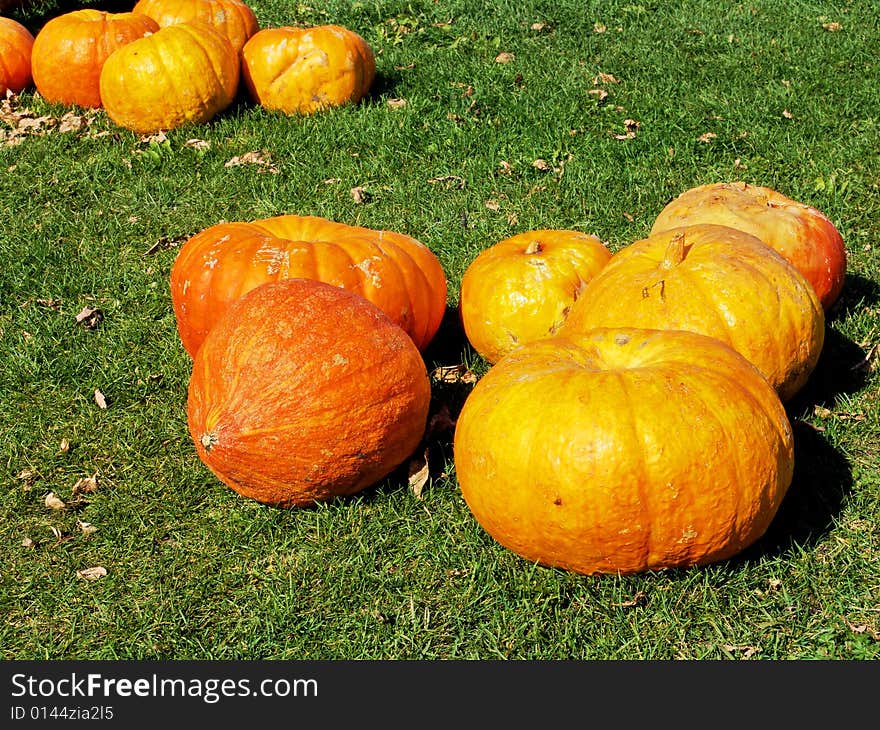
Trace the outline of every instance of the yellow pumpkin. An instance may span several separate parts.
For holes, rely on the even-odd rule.
[[[462,277],[459,311],[463,327],[470,344],[491,364],[522,344],[555,334],[589,281],[601,270],[611,257],[611,252],[596,236],[572,230],[540,229],[518,234],[498,242],[481,252],[470,264]]]
[[[237,92],[240,75],[239,58],[227,37],[210,26],[198,20],[166,26],[149,36],[134,41],[116,50],[106,59],[100,75],[100,94],[106,113],[118,125],[142,134],[175,128],[188,124],[205,123],[231,104]]]
[[[465,400],[454,434],[454,461],[461,492],[475,519],[498,543],[527,560],[580,573],[629,573],[706,564],[733,556],[760,538],[771,522],[791,482],[794,460],[792,431],[781,400],[755,367],[730,347],[712,338],[690,332],[617,328],[602,328],[528,343],[504,357],[481,378]]]
[[[358,101],[366,95],[375,77],[375,58],[371,46],[357,33],[339,25],[324,25],[312,27],[297,27],[287,26],[260,30],[249,39],[242,50],[242,70],[244,82],[253,100],[268,109],[289,114],[311,114],[324,109]]]
[[[589,284],[570,312],[560,332],[581,332],[598,327],[630,327],[685,330],[714,337],[734,348],[757,367],[785,401],[791,398],[806,382],[818,361],[824,341],[824,311],[811,285],[786,259],[751,234],[725,226],[701,224],[658,232],[619,250]]]

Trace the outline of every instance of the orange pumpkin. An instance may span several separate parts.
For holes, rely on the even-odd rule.
[[[268,109],[290,114],[311,114],[320,110],[360,100],[367,94],[375,76],[375,58],[371,47],[359,34],[339,25],[323,25],[314,27],[285,27],[264,29],[254,34],[242,49],[242,69],[244,82],[253,100]]]
[[[284,215],[252,222],[219,223],[201,231],[184,243],[172,267],[170,280],[171,296],[181,340],[186,351],[193,356],[212,327],[234,301],[260,284],[290,278],[316,279],[361,295],[377,306],[408,333],[420,350],[426,348],[440,326],[446,308],[447,282],[442,266],[436,256],[422,243],[404,234],[348,225],[313,216]]]
[[[157,24],[146,16],[130,12],[113,13],[87,8],[64,13],[49,20],[38,33],[34,41],[32,56],[32,72],[36,89],[47,101],[69,105],[75,104],[83,107],[98,108],[102,106],[99,85],[100,74],[106,60],[113,51],[133,41],[144,37],[158,30]]]
[[[771,522],[791,482],[794,460],[792,430],[780,399],[759,372],[739,354],[718,340],[690,332],[611,328],[600,329],[528,343],[503,358],[480,379],[467,398],[458,418],[454,438],[454,462],[462,494],[475,519],[499,544],[530,561],[584,574],[636,572],[707,564],[733,556],[760,538]]]
[[[32,82],[32,76],[31,55],[34,38],[30,31],[21,24],[10,18],[0,17],[0,94],[5,95],[8,90],[17,93],[28,87]]]
[[[188,426],[200,458],[222,482],[244,496],[278,507],[304,506],[358,492],[385,477],[414,451],[424,435],[430,398],[430,382],[423,359],[410,338],[375,306],[354,293],[311,279],[290,279],[261,285],[231,305],[226,315],[218,321],[195,356],[188,392]]]
[[[139,133],[149,133],[208,121],[230,104],[237,93],[240,69],[238,57],[228,39],[217,30],[199,21],[193,21],[168,26],[118,49],[107,58],[100,76],[100,93],[106,113],[116,124]]]
[[[470,264],[462,277],[459,310],[464,331],[470,343],[488,362],[493,363],[518,346],[537,339],[555,334],[589,281],[600,271],[611,257],[611,253],[598,237],[572,230],[550,230],[543,229],[525,232],[500,241],[481,252]]]
[[[814,207],[796,201],[770,188],[736,182],[701,185],[686,191],[666,205],[657,218],[652,228],[652,233],[688,225],[703,223],[726,225],[752,234],[774,249],[795,266],[813,286],[826,313],[837,299],[843,287],[847,261],[845,244],[840,233],[828,217]]]
[[[149,16],[161,27],[194,20],[205,22],[219,31],[229,39],[238,54],[248,39],[260,29],[255,13],[249,5],[239,0],[138,0],[132,11]]]
[[[706,224],[683,227],[653,234],[618,251],[590,283],[569,314],[560,332],[581,332],[598,327],[636,327],[652,329],[681,329],[714,337],[729,345],[758,367],[784,401],[790,399],[804,384],[817,363],[824,340],[824,311],[812,287],[788,261],[749,233],[723,226]]]

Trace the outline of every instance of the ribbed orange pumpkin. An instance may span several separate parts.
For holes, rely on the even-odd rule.
[[[228,39],[217,30],[199,21],[190,21],[161,28],[153,34],[121,47],[107,58],[100,76],[100,93],[107,115],[118,125],[142,134],[207,122],[232,103],[237,92],[240,75],[239,58]]]
[[[652,228],[651,233],[701,223],[726,225],[752,234],[774,249],[795,266],[813,286],[826,313],[837,299],[843,287],[847,260],[845,244],[840,233],[828,217],[814,207],[796,201],[770,188],[736,182],[701,185],[686,191],[666,205],[657,218]]]
[[[49,20],[38,33],[34,42],[32,56],[32,72],[36,89],[47,101],[92,108],[102,107],[99,85],[100,74],[106,60],[113,51],[133,41],[144,37],[158,30],[158,26],[152,19],[140,14],[129,12],[112,13],[89,8],[64,13]]]
[[[459,311],[465,333],[470,343],[488,362],[492,363],[522,344],[555,334],[564,321],[571,307],[591,279],[601,270],[611,257],[611,253],[598,237],[572,230],[542,229],[522,233],[503,240],[482,251],[470,264],[462,277]]]
[[[764,535],[791,483],[794,460],[792,431],[781,401],[760,373],[738,353],[715,339],[689,332],[601,328],[568,337],[563,335],[530,343],[505,356],[478,381],[461,410],[454,435],[454,461],[462,494],[475,519],[498,543],[529,561],[582,573],[629,573],[712,563],[735,555]]]
[[[5,95],[8,90],[17,93],[28,87],[32,82],[31,55],[34,37],[26,27],[11,18],[0,17],[0,94]]]
[[[263,29],[252,36],[242,49],[242,70],[244,82],[253,100],[268,109],[290,114],[311,114],[320,110],[360,100],[367,94],[375,76],[375,58],[372,48],[362,37],[353,31],[339,25],[324,25],[312,27],[284,27]]]
[[[239,0],[138,0],[132,11],[149,16],[161,27],[194,20],[198,20],[209,24],[228,38],[238,54],[247,40],[260,29],[255,13],[249,5]]]
[[[568,334],[600,327],[629,327],[688,330],[716,338],[736,349],[762,372],[784,401],[789,399],[805,384],[820,355],[824,339],[824,312],[815,292],[803,276],[779,254],[749,233],[724,226],[706,224],[683,227],[654,234],[620,249],[588,285],[559,331]]]
[[[315,280],[292,279],[261,285],[236,301],[209,334],[195,357],[188,392],[188,426],[200,458],[220,480],[242,495],[278,507],[305,506],[360,491],[387,476],[412,453],[424,435],[430,399],[430,384],[424,361],[411,339],[376,307],[356,294]]]
[[[313,216],[284,215],[250,222],[218,223],[200,232],[184,243],[172,267],[170,281],[172,303],[182,344],[191,356],[195,354],[208,332],[234,301],[260,284],[290,278],[316,279],[361,295],[377,306],[408,333],[420,350],[426,348],[438,330],[446,309],[447,281],[439,260],[424,244],[404,234],[344,224]]]

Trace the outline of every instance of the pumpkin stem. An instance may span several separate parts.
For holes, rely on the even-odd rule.
[[[543,244],[538,240],[534,240],[529,243],[524,252],[525,254],[530,255],[534,254],[539,253],[543,250]]]
[[[201,444],[204,448],[206,452],[209,452],[213,446],[217,444],[219,440],[215,432],[207,432],[202,434],[199,440]]]
[[[667,246],[661,266],[664,269],[671,269],[680,264],[685,259],[685,236],[683,232],[679,232],[674,235]]]

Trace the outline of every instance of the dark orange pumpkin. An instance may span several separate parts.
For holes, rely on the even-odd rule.
[[[99,85],[100,75],[106,60],[116,49],[159,30],[158,26],[152,19],[140,14],[128,12],[114,13],[89,8],[73,11],[54,17],[44,25],[35,38],[32,56],[32,71],[36,89],[47,101],[95,108],[102,107]]]
[[[17,93],[28,87],[32,82],[31,55],[34,38],[30,31],[21,24],[10,18],[0,17],[0,94],[5,94],[8,90]]]
[[[236,222],[215,224],[193,236],[181,247],[171,271],[170,288],[180,338],[188,353],[193,356],[213,325],[233,302],[259,284],[290,278],[316,279],[357,293],[375,304],[410,335],[419,349],[426,348],[440,326],[446,307],[447,285],[445,274],[439,260],[424,244],[404,234],[348,225],[313,216],[284,215],[248,223]]]
[[[210,332],[195,357],[188,392],[188,426],[199,456],[218,478],[240,494],[279,507],[305,506],[358,492],[384,478],[412,453],[424,435],[430,398],[430,382],[423,359],[410,338],[374,305],[354,293],[312,279],[290,279],[261,285],[234,302]]]
[[[764,535],[791,482],[794,460],[792,431],[781,401],[756,368],[728,346],[715,339],[686,331],[601,328],[592,331],[531,342],[505,356],[480,379],[469,395],[458,418],[454,438],[455,469],[462,493],[474,517],[497,542],[529,561],[582,573],[628,573],[712,563],[735,555]]]

